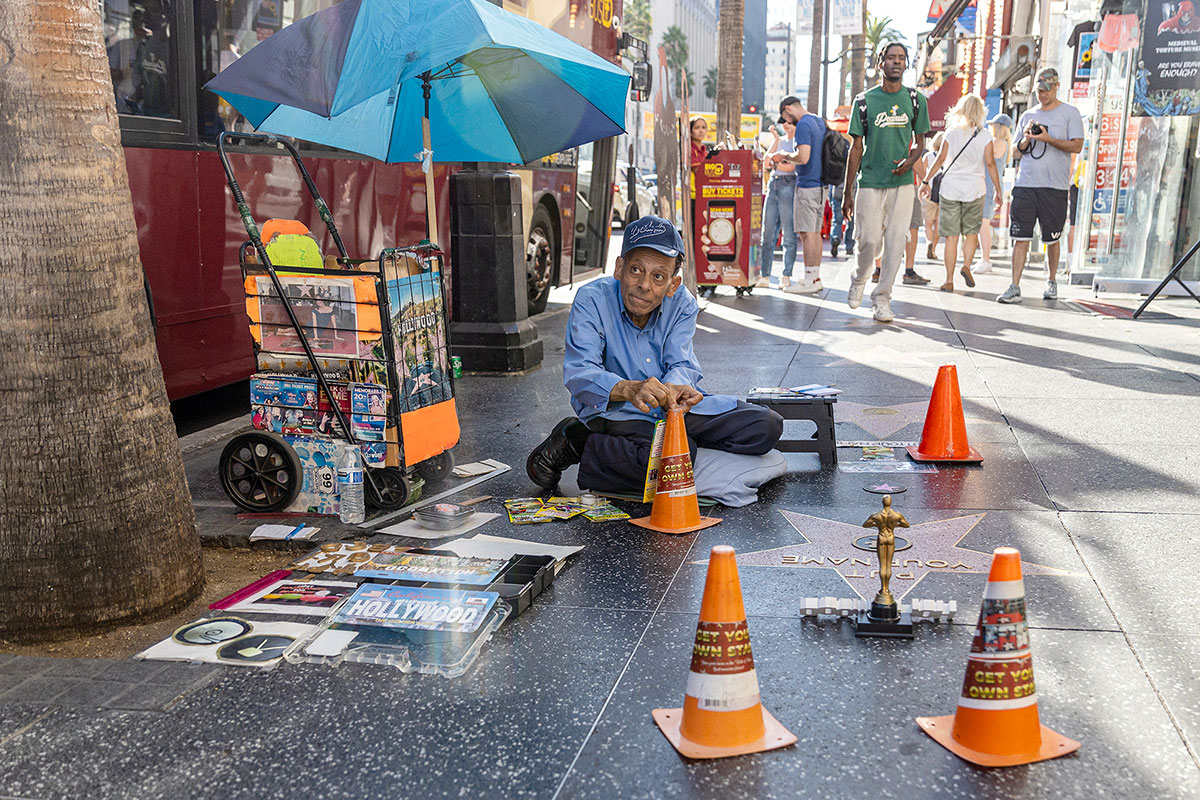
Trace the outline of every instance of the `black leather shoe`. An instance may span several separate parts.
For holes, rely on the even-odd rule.
[[[569,417],[560,421],[545,440],[532,451],[527,460],[526,467],[529,478],[541,488],[549,490],[557,486],[563,470],[579,462],[581,456],[572,443],[565,431],[573,425],[584,426],[576,417]]]
[[[837,257],[839,248],[839,240],[831,240],[831,257]]]

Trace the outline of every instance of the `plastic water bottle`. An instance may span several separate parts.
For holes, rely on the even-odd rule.
[[[360,451],[356,445],[345,444],[338,459],[337,466],[337,475],[339,506],[339,517],[341,522],[349,524],[361,524],[365,519],[364,487],[363,465]]]

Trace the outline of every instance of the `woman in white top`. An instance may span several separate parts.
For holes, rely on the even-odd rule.
[[[971,269],[976,274],[986,273],[991,270],[990,255],[992,240],[992,228],[991,221],[998,216],[1002,217],[1001,212],[1004,202],[1003,187],[998,187],[992,183],[989,173],[987,180],[987,191],[985,199],[984,220],[979,236],[980,252],[980,260]],[[997,172],[1002,176],[1007,167],[1013,149],[1012,118],[1005,114],[998,114],[987,122],[993,137],[993,151],[996,158]]]
[[[948,115],[946,134],[937,157],[929,172],[934,176],[943,165],[939,195],[939,234],[945,238],[944,259],[948,279],[939,289],[949,292],[953,291],[959,236],[965,237],[963,266],[961,272],[968,287],[974,287],[975,281],[969,267],[976,248],[982,222],[985,197],[985,173],[989,173],[994,183],[999,186],[991,135],[985,128],[986,110],[984,102],[978,95],[969,94],[961,98]],[[931,177],[923,182],[921,197],[929,197]]]

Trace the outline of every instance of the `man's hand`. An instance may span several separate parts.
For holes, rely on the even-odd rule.
[[[666,409],[681,408],[686,411],[703,399],[703,395],[690,385],[664,384],[654,376],[641,381],[624,380],[617,383],[610,393],[610,400],[628,402],[647,414],[652,408],[662,408]]]
[[[854,193],[850,191],[846,191],[843,198],[842,209],[843,216],[846,221],[853,219],[855,211],[855,198]]]

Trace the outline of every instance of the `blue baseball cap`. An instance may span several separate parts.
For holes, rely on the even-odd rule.
[[[1002,113],[998,113],[987,122],[990,124],[999,124],[1009,128],[1010,130],[1014,128],[1014,123],[1012,119],[1009,115]]]
[[[648,247],[675,259],[684,250],[684,242],[678,230],[673,223],[663,218],[655,216],[644,216],[629,224],[624,233],[621,255],[622,257],[634,249]]]

